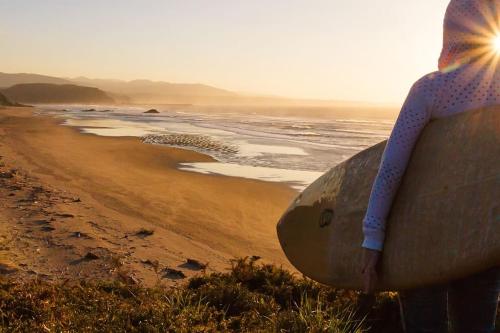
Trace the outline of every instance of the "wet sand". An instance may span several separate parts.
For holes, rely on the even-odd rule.
[[[68,279],[80,277],[103,278],[124,274],[136,281],[150,284],[156,281],[180,281],[168,270],[162,273],[165,268],[179,270],[188,277],[197,274],[201,268],[184,262],[189,258],[208,264],[208,271],[219,271],[228,268],[230,258],[257,255],[269,262],[290,267],[279,246],[275,230],[276,220],[297,193],[287,185],[232,177],[199,174],[177,170],[178,163],[213,161],[209,156],[186,150],[142,143],[139,138],[125,137],[103,137],[79,133],[77,129],[58,125],[58,119],[33,115],[33,108],[0,108],[0,185],[0,272],[3,268],[22,274],[43,276],[49,279]],[[159,273],[155,273],[156,260],[159,264]]]

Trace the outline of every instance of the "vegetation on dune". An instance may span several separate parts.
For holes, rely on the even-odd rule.
[[[289,272],[271,265],[256,264],[254,259],[242,259],[234,262],[231,271],[227,273],[214,273],[193,278],[181,287],[173,288],[160,287],[146,288],[117,281],[111,282],[86,282],[54,284],[38,281],[19,283],[8,281],[0,282],[0,324],[4,331],[21,332],[215,332],[331,332],[335,333],[352,332],[401,332],[396,298],[394,294],[386,293],[377,296],[373,310],[365,318],[359,306],[359,295],[355,292],[332,289],[303,278],[295,278]]]
[[[121,282],[86,282],[54,284],[38,281],[23,283],[4,281],[0,283],[0,325],[7,331],[33,331],[59,332],[63,331],[96,332],[219,332],[364,332],[368,326],[373,326],[372,332],[399,332],[397,305],[393,295],[385,294],[378,297],[374,310],[365,321],[355,312],[357,293],[331,289],[308,280],[292,276],[289,272],[271,265],[256,264],[251,258],[234,261],[231,272],[204,275],[190,279],[184,286],[176,288],[155,287],[146,288]]]

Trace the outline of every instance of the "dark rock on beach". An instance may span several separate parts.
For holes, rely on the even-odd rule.
[[[164,277],[170,279],[174,279],[174,280],[178,279],[182,279],[186,278],[186,276],[182,271],[173,269],[168,267],[164,269]]]
[[[206,269],[208,265],[208,263],[202,263],[199,261],[195,259],[187,259],[185,263],[179,266],[179,267],[197,271]]]
[[[152,236],[154,234],[154,230],[153,230],[142,228],[136,233],[136,237],[137,236],[144,238],[150,236]]]
[[[85,260],[95,260],[100,259],[98,258],[100,257],[95,254],[91,252],[88,252],[84,257]]]
[[[149,110],[144,112],[144,113],[149,114],[156,114],[161,113],[157,110],[155,109],[151,109]]]

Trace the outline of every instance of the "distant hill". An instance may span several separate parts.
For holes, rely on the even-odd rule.
[[[83,77],[70,79],[73,83],[88,86],[94,87],[122,96],[128,96],[133,103],[151,103],[155,104],[172,103],[187,103],[192,104],[203,103],[231,98],[238,97],[236,93],[202,84],[185,84],[164,82],[160,81],[140,80],[127,81],[98,79],[91,79]]]
[[[17,84],[34,83],[40,83],[63,84],[71,84],[71,82],[67,80],[60,78],[49,76],[35,74],[23,73],[17,73],[13,74],[9,73],[4,73],[0,72],[0,88],[7,88]]]
[[[24,103],[42,104],[47,103],[70,103],[80,103],[84,104],[88,103],[103,104],[113,104],[115,100],[103,91],[99,89],[91,87],[86,87],[69,84],[57,85],[58,84],[36,83],[30,84],[20,84],[1,90],[0,92],[9,99]]]
[[[339,107],[353,107],[362,106],[366,107],[369,103],[362,103],[346,101],[303,99],[298,99],[276,96],[248,94],[243,94],[202,84],[190,84],[172,83],[160,81],[140,80],[127,81],[106,79],[92,79],[84,77],[66,79],[76,84],[98,88],[116,95],[116,101],[122,102],[120,97],[127,96],[129,99],[123,103],[144,104],[183,104],[206,105],[228,105],[251,106],[280,106],[287,107],[294,106]]]
[[[20,84],[45,83],[61,85],[73,85],[98,88],[100,93],[95,92],[91,93],[89,98],[74,97],[79,95],[70,93],[70,97],[58,96],[56,92],[51,96],[38,95],[31,98],[36,100],[27,103],[110,103],[110,99],[117,103],[124,104],[183,104],[219,106],[269,107],[300,108],[308,107],[327,108],[342,108],[351,116],[358,114],[360,108],[368,110],[366,114],[370,116],[388,116],[392,117],[397,114],[394,107],[383,107],[389,111],[382,112],[373,108],[383,109],[373,104],[349,101],[329,100],[303,99],[264,95],[238,93],[199,83],[193,84],[174,83],[158,81],[142,80],[127,81],[108,79],[92,79],[84,77],[68,78],[61,78],[50,76],[23,73],[15,74],[0,73],[0,89]],[[67,92],[59,89],[58,93]],[[309,114],[308,110],[301,113]],[[96,98],[99,93],[102,97]],[[22,98],[27,96],[24,92]],[[323,113],[329,113],[328,109]]]

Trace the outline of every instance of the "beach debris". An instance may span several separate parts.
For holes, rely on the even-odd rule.
[[[0,178],[6,179],[10,179],[13,178],[16,173],[16,171],[14,170],[9,170],[11,171],[2,172],[4,171],[0,172]]]
[[[142,259],[141,262],[142,263],[144,264],[153,266],[155,264],[153,263],[158,263],[158,261],[156,260],[153,261],[149,259]]]
[[[81,238],[90,239],[93,238],[88,235],[82,232],[78,231],[72,233],[71,237],[76,238]]]
[[[55,215],[62,218],[73,218],[74,216],[73,214],[67,213],[58,213],[56,214]]]
[[[4,261],[0,262],[0,274],[12,274],[18,271],[18,268],[13,262],[9,261]]]
[[[36,220],[32,223],[39,225],[46,225],[51,223],[48,220],[44,219],[39,219],[37,220]]]
[[[155,109],[151,109],[142,113],[149,114],[154,114],[161,113],[157,110]]]
[[[139,279],[130,273],[126,272],[120,272],[118,275],[119,280],[128,285],[137,285],[140,283]]]
[[[93,109],[89,109],[81,110],[83,112],[95,112],[96,110],[92,108]]]
[[[148,259],[144,260],[144,259],[140,261],[145,265],[151,266],[156,271],[160,270],[159,269],[160,264],[158,260],[152,260]]]
[[[142,142],[152,144],[160,144],[181,147],[189,147],[196,148],[208,151],[230,154],[234,154],[238,153],[238,148],[234,146],[225,144],[208,136],[189,134],[149,134],[142,137]]]
[[[186,278],[186,276],[182,271],[167,267],[163,270],[164,274],[164,277],[170,279],[182,279]]]
[[[50,232],[55,230],[55,228],[51,226],[45,226],[41,227],[41,230],[46,232]]]
[[[10,185],[12,186],[7,186],[7,188],[13,191],[20,191],[22,188],[20,186],[14,185]]]
[[[192,270],[196,270],[196,271],[200,270],[204,270],[208,267],[208,263],[202,263],[199,261],[195,259],[190,259],[189,257],[186,261],[186,262],[178,266],[180,267]]]
[[[136,231],[136,236],[142,237],[142,238],[150,236],[154,234],[154,230],[142,228],[137,233]]]
[[[83,258],[86,260],[96,260],[100,258],[100,257],[95,254],[91,252],[88,252]]]

